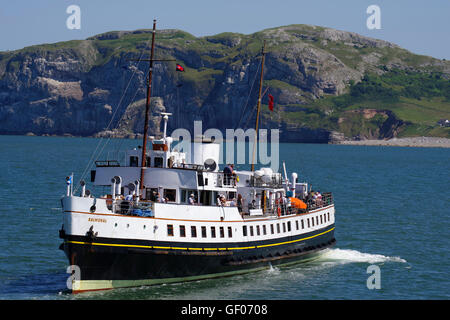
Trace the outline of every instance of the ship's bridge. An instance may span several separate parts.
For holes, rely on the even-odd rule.
[[[114,160],[96,161],[96,170],[91,171],[91,180],[95,186],[110,186],[116,190],[110,194],[125,196],[129,194],[138,196],[142,199],[156,201],[155,196],[162,197],[169,203],[187,203],[190,195],[194,194],[196,202],[206,205],[214,205],[220,193],[230,198],[236,197],[236,179],[227,177],[224,173],[219,171],[220,144],[210,139],[196,137],[192,145],[192,152],[189,160],[186,153],[178,151],[176,146],[172,147],[173,138],[167,137],[164,129],[164,136],[160,139],[150,138],[151,147],[145,153],[145,167],[142,167],[142,150],[141,146],[125,152],[125,161],[121,162]],[[143,185],[141,185],[141,170],[145,170]]]

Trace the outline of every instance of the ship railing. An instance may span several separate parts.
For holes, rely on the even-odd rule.
[[[279,204],[272,207],[267,206],[266,208],[255,208],[249,207],[249,210],[254,209],[261,209],[262,215],[267,216],[276,216],[280,217],[282,216],[291,215],[299,213],[299,209],[292,206],[288,204],[284,205],[285,204]]]
[[[95,161],[96,167],[120,167],[120,165],[119,161],[115,160],[98,160],[100,161]]]
[[[118,151],[120,152],[114,151],[116,152],[109,152],[104,156],[106,156],[106,160],[101,160],[95,161],[96,166],[99,167],[115,167],[126,166],[126,152],[122,151]]]
[[[110,206],[114,208],[113,212],[119,214],[124,215],[135,216],[150,217],[154,217],[154,206],[153,202],[147,201],[139,201],[139,202],[124,200],[117,200]]]
[[[185,169],[198,171],[202,171],[206,169],[205,168],[204,165],[194,164],[181,163],[177,163],[173,165],[172,168]]]
[[[323,193],[321,199],[315,200],[314,199],[304,200],[308,208],[304,209],[298,208],[294,206],[290,203],[286,203],[276,204],[272,206],[268,203],[266,203],[266,206],[262,208],[261,207],[253,208],[250,204],[249,209],[262,209],[262,214],[269,216],[282,216],[296,214],[306,213],[311,210],[314,210],[328,206],[333,204],[333,198],[332,193]]]
[[[254,176],[251,176],[249,185],[252,187],[260,187],[277,188],[281,188],[283,187],[282,176],[278,174],[273,174],[270,180],[270,181],[265,182],[261,179]]]
[[[236,174],[230,174],[218,172],[216,173],[217,177],[217,181],[216,186],[219,187],[232,187],[232,188],[236,187]]]
[[[321,198],[317,199],[313,199],[309,197],[306,199],[307,209],[308,210],[312,210],[328,206],[332,204],[333,204],[333,197],[331,192],[321,193]]]

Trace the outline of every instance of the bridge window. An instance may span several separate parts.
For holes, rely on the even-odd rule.
[[[260,225],[256,226],[256,232],[259,237],[260,233],[260,226],[258,226]]]
[[[250,226],[250,236],[254,236],[254,231],[253,226]]]
[[[247,226],[243,226],[243,236],[247,236]]]
[[[154,166],[157,167],[163,167],[163,158],[161,157],[155,157],[154,160]]]
[[[287,224],[287,228],[288,230],[286,231],[290,232],[291,230],[291,221],[288,221]],[[298,224],[298,221],[297,222]]]
[[[232,227],[228,227],[228,237],[231,238],[232,236]]]
[[[176,200],[176,189],[164,189],[164,198],[167,198],[168,200],[168,202],[175,202]]]
[[[225,237],[224,232],[224,227],[220,227],[219,232],[220,230],[220,237],[223,238]]]
[[[216,230],[214,226],[212,226],[211,229],[211,236],[212,238],[216,238]]]
[[[263,225],[263,235],[266,235],[266,225]]]
[[[138,157],[136,156],[130,156],[130,167],[138,167],[139,163],[138,165]]]
[[[145,199],[148,200],[156,202],[158,200],[157,197],[158,189],[156,188],[146,188],[145,191]]]
[[[196,236],[197,238],[196,226],[191,226],[191,237],[195,238]]]

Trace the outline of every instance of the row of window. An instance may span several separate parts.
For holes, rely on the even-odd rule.
[[[184,225],[180,225],[179,228],[179,236],[182,237],[186,237],[186,228]],[[195,226],[191,226],[190,231],[190,235],[193,239],[197,237],[197,227]],[[168,223],[167,228],[168,236],[174,236],[174,229],[173,225],[169,224]],[[218,228],[218,234],[220,238],[225,238],[225,230],[222,226]],[[207,235],[207,230],[206,226],[201,226],[201,237],[206,239]],[[216,238],[216,228],[217,227],[214,226],[210,227],[210,232],[211,238]],[[232,236],[232,228],[228,226],[227,231],[228,237],[231,238]]]
[[[296,230],[304,229],[305,227],[310,228],[330,221],[330,212],[312,217],[294,221]],[[267,224],[261,225],[242,226],[243,236],[267,235]],[[283,233],[290,232],[292,228],[291,221],[281,222],[283,223],[270,224],[270,234],[275,234],[275,227],[276,229],[276,233],[281,233],[281,227]],[[225,238],[225,228],[222,226],[216,230],[216,226],[210,226],[210,237],[214,238],[218,237]],[[179,225],[179,237],[186,237],[186,225]],[[174,226],[171,224],[167,224],[167,236],[174,236]],[[197,226],[190,226],[190,237],[195,238],[197,237]],[[200,226],[200,234],[202,238],[207,238],[207,226]],[[228,238],[232,238],[233,234],[232,227],[228,226],[227,229],[227,234]],[[216,232],[218,229],[218,235]]]
[[[130,156],[129,161],[130,159],[129,163],[130,167],[136,167],[140,166],[139,162],[139,158],[136,156]],[[155,157],[154,160],[153,167],[163,167],[164,161],[162,157]],[[151,157],[147,156],[146,159],[146,165],[147,167],[151,167]]]

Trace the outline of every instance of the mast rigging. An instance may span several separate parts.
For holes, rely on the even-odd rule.
[[[257,139],[258,135],[258,131],[259,119],[261,102],[262,92],[263,77],[264,71],[265,53],[266,55],[265,48],[266,41],[264,40],[262,51],[261,71],[260,78],[259,89],[257,105],[257,111],[255,131],[255,135],[252,158],[251,171],[254,171],[255,158],[256,148]]]

